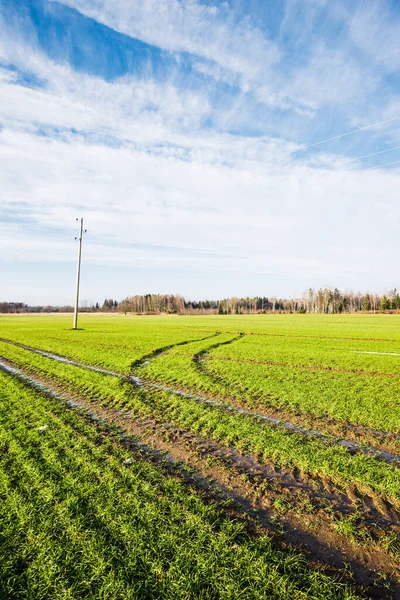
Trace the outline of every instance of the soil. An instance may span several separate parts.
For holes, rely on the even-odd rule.
[[[213,441],[156,420],[136,418],[129,410],[119,411],[100,405],[98,401],[73,397],[68,389],[71,408],[79,406],[89,411],[90,421],[95,424],[99,418],[103,427],[107,425],[106,435],[115,435],[116,427],[122,442],[132,448],[144,452],[148,458],[162,464],[165,468],[181,478],[212,501],[215,497],[230,498],[239,513],[248,517],[248,526],[256,532],[265,532],[272,535],[279,547],[294,546],[300,549],[315,568],[338,574],[346,565],[350,565],[355,581],[365,588],[364,592],[370,597],[400,598],[400,568],[398,562],[385,551],[380,543],[380,533],[400,535],[400,516],[393,508],[372,495],[360,496],[355,490],[344,492],[336,489],[328,481],[317,481],[295,471],[287,471],[259,462],[253,457],[241,455],[234,449],[220,446]],[[335,524],[342,517],[358,516],[357,529],[368,533],[368,541],[350,539],[337,531]],[[392,581],[393,595],[380,585],[377,573],[384,573]],[[35,378],[38,383],[49,388],[53,394],[66,394],[67,390],[56,387],[54,383]],[[139,437],[140,444],[130,436]]]

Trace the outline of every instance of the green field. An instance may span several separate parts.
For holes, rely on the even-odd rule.
[[[0,361],[19,373],[1,372],[0,555],[0,592],[14,598],[289,598],[395,597],[400,588],[400,319],[394,315],[281,315],[177,317],[81,316],[79,331],[72,331],[70,316],[1,316],[0,321]],[[146,451],[126,444],[127,439],[146,444]],[[71,411],[68,399],[82,407]],[[32,388],[32,380],[47,389]]]

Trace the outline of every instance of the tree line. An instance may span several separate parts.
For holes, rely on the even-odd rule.
[[[106,298],[101,306],[98,302],[89,306],[87,303],[79,308],[80,312],[117,312],[137,314],[247,314],[268,313],[296,313],[335,314],[361,312],[400,312],[400,295],[395,288],[384,294],[378,294],[366,292],[341,291],[337,288],[309,288],[301,297],[286,299],[273,296],[235,297],[216,300],[187,300],[182,295],[166,294],[150,294],[130,296],[119,302],[111,298]],[[63,306],[30,306],[22,302],[0,302],[0,313],[30,313],[73,312],[73,307],[69,305]]]
[[[32,306],[22,302],[0,302],[0,313],[6,314],[9,313],[72,313],[75,308],[71,305],[38,305]],[[78,310],[81,312],[116,312],[118,309],[118,301],[113,299],[108,299],[106,298],[101,306],[97,301],[95,304],[88,304],[85,300]]]
[[[187,300],[179,295],[171,295],[151,294],[130,296],[119,303],[118,310],[125,313],[154,314],[245,314],[268,313],[301,313],[334,314],[361,312],[377,312],[400,311],[400,295],[395,288],[384,294],[377,294],[348,291],[342,292],[337,288],[323,288],[317,289],[309,288],[301,297],[288,299],[273,297],[233,297],[220,300],[203,300],[197,301]]]

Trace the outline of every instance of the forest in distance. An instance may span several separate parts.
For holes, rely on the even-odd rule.
[[[274,296],[232,297],[219,300],[189,300],[178,294],[149,294],[129,296],[120,301],[107,297],[102,304],[83,301],[80,308],[81,312],[112,312],[142,314],[179,314],[183,315],[198,314],[253,314],[262,313],[336,314],[362,312],[400,312],[400,293],[394,288],[383,294],[365,292],[341,291],[337,288],[323,288],[317,289],[309,288],[301,297],[285,299]],[[31,306],[23,302],[0,302],[0,313],[30,313],[73,312],[73,305],[58,306],[50,305]]]

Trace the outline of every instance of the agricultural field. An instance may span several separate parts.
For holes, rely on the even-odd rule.
[[[0,316],[0,596],[16,598],[291,598],[400,598],[400,319],[394,315],[269,315],[182,317],[80,316],[80,330],[72,331],[70,316]]]

